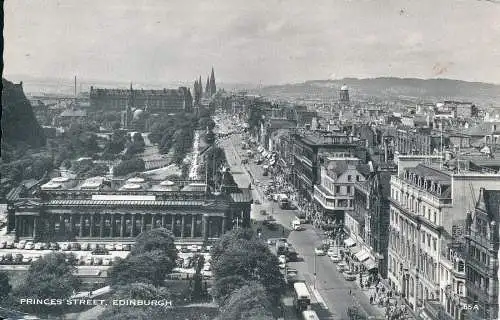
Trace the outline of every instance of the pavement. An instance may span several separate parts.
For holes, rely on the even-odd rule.
[[[262,176],[263,170],[261,165],[257,165],[250,161],[248,165],[242,166],[240,157],[242,136],[237,134],[221,142],[220,146],[224,149],[232,172],[243,172],[234,175],[235,181],[241,186],[247,186],[252,180],[257,183],[252,184],[254,199],[259,199],[261,205],[252,205],[251,218],[258,223],[266,218],[258,213],[263,209],[272,214],[281,226],[278,230],[288,237],[288,242],[293,245],[302,261],[289,263],[290,267],[298,270],[306,280],[308,286],[314,297],[312,309],[316,311],[321,319],[347,319],[346,309],[350,306],[357,306],[374,319],[384,319],[384,310],[369,303],[369,290],[362,291],[356,281],[346,281],[336,268],[336,264],[332,263],[328,256],[316,256],[313,249],[320,245],[323,239],[323,234],[309,225],[305,225],[305,231],[291,231],[291,222],[299,212],[295,210],[283,210],[275,203],[264,198],[259,186],[272,181],[272,174],[266,177]]]

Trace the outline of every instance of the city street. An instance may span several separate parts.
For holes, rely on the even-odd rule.
[[[272,180],[272,175],[264,177],[262,166],[254,164],[252,160],[243,168],[240,157],[242,134],[235,134],[218,144],[225,150],[227,159],[234,175],[235,181],[241,186],[248,186],[252,179],[256,182],[252,184],[254,199],[259,199],[261,205],[252,205],[252,219],[258,221],[266,218],[259,213],[263,208],[275,218],[280,225],[286,229],[285,235],[289,235],[288,239],[304,261],[288,263],[290,267],[298,270],[305,279],[317,304],[314,308],[321,318],[327,318],[326,313],[332,319],[346,319],[346,307],[357,305],[371,316],[380,317],[384,315],[369,303],[369,298],[362,292],[354,281],[346,281],[336,269],[336,264],[332,263],[328,256],[318,256],[315,263],[314,248],[322,244],[322,236],[319,230],[314,229],[311,225],[305,225],[306,231],[291,231],[291,222],[299,210],[282,210],[275,202],[269,201],[261,196],[260,186]],[[329,312],[321,311],[322,307],[327,308]],[[315,264],[317,277],[314,282]],[[352,290],[352,296],[348,293]]]

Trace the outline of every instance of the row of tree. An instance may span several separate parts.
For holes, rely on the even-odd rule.
[[[285,287],[278,265],[278,260],[265,243],[258,239],[252,229],[237,229],[223,235],[212,248],[212,266],[214,277],[214,284],[212,295],[219,305],[221,313],[220,320],[257,319],[261,320],[274,319],[273,315],[276,309],[272,306],[276,306]]]

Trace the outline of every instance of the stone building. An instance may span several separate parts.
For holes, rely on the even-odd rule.
[[[41,186],[36,197],[12,199],[9,206],[11,213],[9,217],[15,219],[14,227],[16,238],[48,241],[57,239],[74,240],[108,239],[115,240],[131,238],[146,230],[159,227],[170,229],[178,241],[196,241],[200,242],[220,237],[224,232],[231,229],[236,218],[243,225],[250,225],[250,206],[252,199],[249,190],[234,190],[229,193],[217,194],[206,193],[204,182],[196,181],[157,181],[136,177],[125,180],[111,180],[100,177],[81,180],[58,177]]]

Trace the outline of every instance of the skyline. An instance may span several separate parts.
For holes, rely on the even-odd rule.
[[[500,84],[500,20],[500,4],[489,1],[464,1],[444,0],[437,3],[427,0],[419,2],[387,0],[383,4],[370,0],[351,1],[347,0],[319,1],[312,7],[299,0],[251,2],[218,0],[198,3],[194,1],[127,1],[63,1],[49,0],[34,2],[17,0],[5,2],[5,62],[4,77],[26,75],[31,77],[70,78],[76,75],[82,79],[98,79],[105,81],[156,83],[194,81],[200,74],[203,80],[214,65],[217,83],[247,83],[269,85],[327,79],[392,77],[415,78],[443,78]]]

